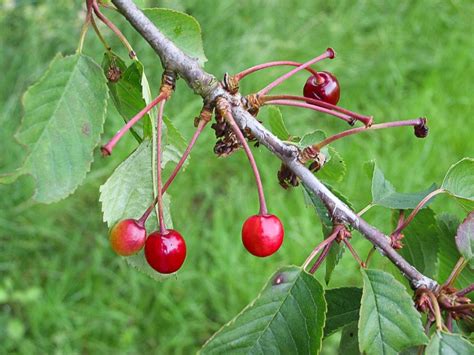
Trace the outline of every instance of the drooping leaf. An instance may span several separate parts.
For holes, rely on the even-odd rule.
[[[396,190],[392,183],[386,179],[382,171],[378,167],[374,161],[369,161],[365,167],[368,174],[372,179],[371,187],[372,195],[372,204],[381,206],[392,209],[414,209],[423,198],[436,189],[436,185],[434,184],[424,191],[416,193],[402,193],[396,192]],[[425,206],[426,206],[430,203],[428,202]]]
[[[306,204],[314,207],[321,221],[323,234],[325,238],[329,236],[332,230],[332,220],[324,204],[319,197],[315,195],[302,183]],[[330,280],[332,273],[342,256],[345,249],[342,243],[333,243],[325,260],[326,268],[325,281],[327,285]],[[351,209],[353,209],[353,207],[346,197],[341,193],[326,183],[326,187]]]
[[[343,328],[340,341],[338,352],[339,355],[360,355],[359,349],[358,334],[358,326],[357,322],[353,322]]]
[[[28,153],[22,168],[9,176],[0,177],[1,182],[11,182],[24,173],[32,175],[36,184],[36,190],[33,199],[38,202],[49,203],[58,201],[68,196],[81,184],[90,168],[93,158],[93,151],[99,141],[105,117],[108,95],[105,77],[100,67],[89,57],[79,54],[65,57],[56,56],[43,77],[26,92],[23,99],[24,107],[24,117],[16,137],[19,142],[27,147]]]
[[[473,210],[459,226],[455,240],[456,245],[459,251],[469,263],[471,267],[474,267],[474,220],[474,212]]]
[[[460,221],[458,220],[456,216],[448,214],[443,214],[436,217],[440,232],[439,241],[439,248],[438,257],[439,261],[438,280],[441,282],[445,282],[449,276],[460,256],[455,243],[455,238]],[[468,264],[460,274],[455,282],[455,286],[459,288],[464,288],[473,283],[474,283],[474,273],[470,270]]]
[[[425,355],[465,355],[474,353],[474,346],[467,340],[461,336],[457,334],[453,334],[437,331],[432,337],[425,351]]]
[[[393,276],[380,270],[361,270],[364,282],[359,321],[359,348],[361,353],[374,354],[395,354],[407,347],[422,344],[426,344],[428,340],[423,330],[420,314],[415,309],[411,298],[401,283],[395,280]]]
[[[204,53],[201,31],[201,27],[194,17],[184,13],[173,10],[160,8],[143,9],[144,14],[151,20],[160,31],[187,55],[197,60],[202,67],[207,60],[207,59]]]
[[[141,144],[127,159],[120,164],[106,182],[100,189],[100,201],[102,205],[103,217],[110,229],[117,221],[127,218],[139,218],[153,201],[153,188],[151,164],[152,145],[150,140],[146,139]],[[157,280],[163,279],[165,275],[159,274],[148,265],[142,251],[136,255],[124,258],[132,266]],[[163,200],[165,221],[168,228],[172,228],[172,222],[170,212],[170,201],[166,193]],[[148,219],[146,227],[148,232],[151,232],[157,228],[156,216],[153,213]],[[167,161],[163,161],[164,166]]]
[[[126,123],[147,105],[143,91],[142,82],[144,75],[143,66],[139,61],[134,61],[127,67],[123,59],[114,53],[110,52],[105,52],[102,64],[104,72],[108,79],[108,85],[112,99],[118,111]],[[150,118],[147,113],[143,118],[134,125],[130,130],[139,143],[145,137],[151,137],[150,126]],[[144,126],[148,127],[148,130],[144,132]]]
[[[268,122],[271,132],[275,135],[280,139],[285,141],[289,139],[290,135],[285,125],[281,112],[279,108],[271,105],[268,109]]]
[[[359,319],[359,311],[361,303],[362,289],[353,287],[342,287],[344,288],[328,289],[325,293],[325,297],[327,305],[326,322],[324,330],[324,336],[326,337],[346,326],[352,323],[357,323]]]
[[[464,158],[450,167],[443,181],[442,186],[448,193],[457,198],[461,204],[465,206],[469,210],[474,209],[474,158]]]
[[[431,278],[437,278],[438,262],[439,238],[440,232],[436,221],[434,212],[430,208],[426,208],[419,211],[415,218],[403,231],[405,238],[402,239],[403,247],[399,252],[405,259],[422,273]],[[392,222],[395,229],[397,223],[398,213],[394,213]],[[406,211],[407,217],[410,211]]]
[[[281,269],[273,275],[256,299],[231,321],[225,325],[208,340],[201,350],[202,354],[245,353],[316,354],[320,350],[325,319],[326,305],[324,298],[324,290],[315,278],[298,267],[289,266]]]

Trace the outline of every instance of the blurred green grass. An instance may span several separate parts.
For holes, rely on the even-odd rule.
[[[101,220],[98,189],[117,165],[136,145],[130,137],[121,144],[111,159],[101,159],[98,153],[87,181],[68,199],[53,205],[34,205],[28,201],[34,185],[28,176],[11,185],[0,188],[0,352],[37,353],[189,353],[194,351],[221,325],[230,319],[257,294],[268,276],[281,264],[300,264],[321,237],[320,225],[311,209],[305,208],[300,190],[284,191],[279,187],[275,177],[280,163],[264,149],[255,150],[271,211],[280,216],[286,228],[285,247],[273,258],[259,259],[249,256],[241,246],[240,227],[245,218],[257,211],[257,195],[245,156],[240,152],[227,159],[217,159],[213,154],[213,131],[208,130],[200,140],[187,169],[170,189],[174,223],[187,239],[189,254],[185,266],[176,279],[159,284],[129,267],[108,248],[106,225]],[[322,63],[320,67],[335,72],[342,86],[342,106],[374,116],[378,122],[424,116],[430,119],[430,136],[418,141],[408,129],[349,138],[335,145],[346,161],[349,173],[338,187],[361,210],[369,201],[369,184],[362,167],[365,161],[375,158],[387,176],[400,191],[417,191],[441,180],[450,165],[465,156],[473,156],[474,39],[474,3],[470,1],[337,1],[199,1],[139,1],[143,4],[175,8],[195,16],[202,26],[209,71],[219,77],[265,61],[287,59],[303,61],[316,55],[331,45],[339,53],[335,60]],[[56,52],[71,53],[75,50],[82,19],[81,2],[33,1],[5,1],[0,2],[0,68],[2,75],[0,86],[0,173],[9,171],[20,163],[24,148],[15,144],[12,135],[21,120],[21,96],[25,89],[41,75]],[[193,131],[192,121],[200,107],[200,99],[192,95],[182,82],[167,109],[169,115],[188,139]],[[292,133],[299,134],[320,128],[329,133],[347,128],[343,124],[318,114],[283,108],[286,123]],[[151,49],[120,17],[111,14],[131,40],[145,65],[150,81],[157,90],[161,68]],[[347,252],[330,286],[357,285],[360,281],[354,262]],[[247,93],[259,89],[282,71],[273,69],[244,80],[242,90]],[[370,221],[388,232],[389,211],[375,207],[366,215]],[[441,197],[432,206],[437,211],[450,211],[462,216],[462,210],[447,198]],[[301,74],[288,82],[276,92],[300,92],[306,76]],[[86,42],[86,52],[101,61],[101,44],[90,34]],[[116,112],[110,109],[104,137],[108,137],[122,124]],[[363,256],[370,245],[356,235],[355,244]],[[325,352],[333,352],[337,336],[325,343]],[[114,48],[125,54],[120,44],[104,29]],[[377,262],[385,268],[392,267],[378,256]]]

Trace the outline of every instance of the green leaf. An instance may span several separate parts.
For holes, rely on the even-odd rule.
[[[434,184],[424,191],[416,193],[400,193],[396,192],[395,187],[385,177],[382,171],[377,166],[375,161],[371,161],[366,164],[365,168],[368,174],[372,179],[371,192],[372,190],[372,204],[381,206],[392,209],[414,209],[423,198],[436,189],[436,185]],[[426,206],[430,203],[428,202],[425,206]]]
[[[290,135],[285,125],[281,112],[279,108],[271,105],[268,109],[268,123],[270,127],[271,132],[275,135],[280,139],[285,141],[289,139]]]
[[[448,214],[443,214],[436,217],[440,233],[439,238],[439,246],[440,244],[438,255],[439,262],[438,279],[442,282],[446,281],[460,256],[455,243],[455,238],[460,222],[456,216]],[[465,288],[474,282],[474,274],[467,265],[455,281],[455,286],[459,288]]]
[[[359,321],[359,346],[361,353],[374,354],[395,354],[407,347],[422,344],[426,344],[428,340],[423,330],[420,314],[415,309],[411,298],[402,284],[395,280],[393,276],[385,272],[377,270],[361,270],[364,282]]]
[[[187,143],[185,139],[182,135],[173,124],[171,120],[164,114],[163,121],[166,126],[165,149],[163,153],[163,160],[166,162],[170,161],[178,163],[183,154],[187,147]],[[190,159],[190,155],[184,163],[182,168],[186,167]]]
[[[322,223],[322,227],[323,235],[325,238],[329,236],[332,230],[332,220],[324,204],[320,198],[312,193],[303,183],[302,185],[306,203],[311,206],[314,207]],[[332,273],[342,256],[345,249],[342,243],[333,243],[325,260],[326,268],[325,281],[328,285],[332,274]],[[353,209],[352,205],[344,195],[326,183],[326,187],[350,208]]]
[[[470,266],[474,268],[474,260],[473,256],[474,252],[474,211],[472,211],[460,225],[457,231],[457,234],[455,238],[455,242],[458,249],[462,256],[468,261]]]
[[[249,304],[244,310],[231,321],[225,325],[208,340],[201,350],[203,354],[244,353],[250,353],[313,354],[318,353],[321,347],[326,308],[323,288],[313,276],[294,266],[288,266],[282,268],[272,276],[256,299]]]
[[[342,287],[344,288],[328,289],[325,293],[325,297],[327,305],[326,322],[324,330],[324,337],[327,337],[349,324],[355,322],[356,325],[359,318],[359,311],[361,303],[362,289],[353,287]]]
[[[118,111],[123,118],[126,123],[145,107],[147,103],[144,97],[142,83],[144,75],[143,66],[139,61],[134,61],[127,67],[124,61],[114,53],[110,52],[105,52],[102,66],[106,75],[115,68],[121,71],[120,78],[115,81],[109,80],[108,85],[112,99]],[[149,121],[146,126],[150,127],[150,118],[147,113],[144,117],[131,128],[132,133],[139,143],[145,137],[151,137],[151,131],[144,132],[145,122]]]
[[[426,346],[425,354],[430,355],[465,355],[474,353],[474,347],[471,343],[461,336],[456,334],[451,334],[443,332],[437,331],[432,337],[427,347]]]
[[[354,322],[344,327],[341,336],[338,352],[338,354],[343,355],[360,355],[359,349],[358,334],[358,326],[357,322]]]
[[[319,178],[325,182],[332,184],[341,182],[344,178],[347,171],[347,168],[344,160],[338,151],[332,147],[329,147],[329,153],[326,157],[326,162],[324,165],[317,173],[318,178]]]
[[[300,148],[304,148],[315,144],[318,143],[326,138],[326,135],[324,131],[320,130],[316,130],[314,131],[304,135],[297,144]],[[327,156],[327,150],[323,148],[322,152]]]
[[[461,204],[470,209],[474,209],[474,158],[464,158],[450,167],[443,181],[442,186],[448,193],[457,198]]]
[[[144,14],[151,20],[159,30],[179,48],[189,56],[196,59],[202,67],[207,60],[204,52],[201,33],[201,27],[194,17],[178,11],[167,9],[157,8],[143,9]]]
[[[100,189],[100,201],[102,205],[103,217],[109,228],[120,220],[127,218],[133,218],[138,219],[153,201],[152,164],[151,165],[152,144],[150,140],[146,139],[141,144],[127,159],[120,164],[106,182]],[[143,251],[133,256],[124,258],[130,265],[152,277],[159,280],[165,278],[165,275],[159,274],[148,265],[145,259]],[[164,196],[164,211],[165,221],[168,228],[172,228],[172,222],[170,212],[170,201],[166,193]],[[146,227],[149,233],[157,228],[156,217],[153,213],[148,219]],[[166,164],[165,160],[162,164]]]
[[[437,278],[438,262],[439,238],[439,229],[436,221],[434,212],[429,208],[421,209],[412,222],[404,229],[403,233],[405,237],[402,241],[404,245],[400,252],[405,259],[422,273],[431,278]],[[397,223],[398,213],[394,213],[392,223],[395,229]],[[410,211],[405,214],[408,215]]]
[[[68,57],[56,56],[42,78],[27,90],[23,98],[24,108],[24,117],[19,130],[16,135],[17,140],[28,148],[28,154],[21,169],[12,175],[0,178],[4,182],[13,182],[14,178],[24,174],[31,174],[35,180],[36,189],[33,199],[39,202],[48,203],[59,201],[72,193],[84,179],[93,161],[93,151],[99,141],[105,117],[108,94],[105,77],[100,67],[90,58],[79,53]]]

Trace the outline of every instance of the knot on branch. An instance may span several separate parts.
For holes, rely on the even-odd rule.
[[[160,88],[160,92],[165,94],[167,98],[168,97],[171,96],[172,93],[175,89],[176,84],[177,76],[175,72],[170,70],[165,70],[162,75],[162,79]]]
[[[222,84],[224,89],[233,95],[237,94],[239,90],[239,80],[237,76],[228,74],[229,73],[225,73],[224,76],[223,82]]]
[[[260,108],[263,104],[258,95],[259,94],[251,94],[242,98],[242,104],[245,110],[249,112],[252,116],[257,116]]]

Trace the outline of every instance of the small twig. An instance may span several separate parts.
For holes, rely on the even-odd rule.
[[[245,138],[238,125],[237,125],[229,108],[229,104],[224,100],[217,100],[217,110],[220,111],[221,115],[225,117],[227,121],[230,125],[235,135],[236,135],[244,150],[250,163],[251,167],[255,177],[258,193],[259,203],[260,207],[259,214],[262,215],[267,215],[268,212],[264,195],[263,185],[262,184],[260,174],[254,158],[250,148]]]
[[[390,234],[395,235],[399,235],[401,231],[408,226],[417,214],[422,207],[428,203],[430,199],[437,195],[445,192],[444,188],[440,188],[433,191],[423,198],[418,204],[415,208],[410,214],[404,221],[401,225],[397,226],[397,228]]]
[[[356,214],[359,216],[361,216],[371,209],[374,205],[375,204],[370,203],[359,212]]]
[[[458,296],[462,297],[474,291],[474,284],[471,284],[471,285],[457,292],[456,291],[456,296]]]
[[[356,251],[351,244],[347,239],[348,238],[344,238],[343,241],[347,247],[350,251],[354,258],[362,268],[366,268],[366,263],[364,263]]]
[[[446,281],[443,285],[442,287],[445,288],[451,286],[455,281],[464,268],[466,266],[467,262],[464,257],[460,257],[453,269],[451,273]]]
[[[259,96],[265,95],[271,90],[298,72],[305,69],[310,66],[320,61],[328,58],[332,59],[335,57],[335,53],[332,48],[328,48],[323,54],[310,60],[310,61],[306,62],[287,73],[283,75],[274,81],[258,92]]]
[[[302,266],[303,269],[306,269],[307,267],[322,248],[324,248],[329,244],[330,244],[334,241],[338,234],[341,227],[342,226],[337,226],[333,229],[332,233],[317,246],[316,246],[310,254],[305,261]]]
[[[277,66],[294,66],[298,67],[304,64],[302,63],[291,61],[272,61],[274,62],[269,62],[257,65],[244,70],[233,76],[237,78],[236,79],[240,81],[241,80],[248,75],[263,69],[269,68]],[[318,75],[316,71],[310,67],[306,67],[305,70],[306,70],[312,74],[313,76],[318,77]]]
[[[423,119],[419,118],[420,119],[407,120],[399,121],[395,121],[384,123],[371,125],[370,127],[360,127],[347,130],[339,133],[327,138],[319,143],[314,145],[315,148],[319,149],[319,150],[325,146],[345,137],[363,132],[376,130],[383,129],[399,127],[408,126],[416,126],[421,124]]]
[[[322,252],[318,258],[315,263],[311,268],[309,272],[310,274],[314,274],[322,263],[326,257],[330,250],[334,242],[334,239],[331,244],[326,245]]]
[[[433,308],[433,313],[435,317],[436,322],[436,326],[437,330],[442,330],[443,324],[442,325],[442,320],[440,308],[437,300],[435,296],[431,291],[427,290],[427,292],[426,292],[429,297],[431,301],[431,304]]]
[[[130,58],[134,60],[138,59],[137,58],[136,54],[132,47],[126,38],[118,28],[101,12],[98,5],[96,0],[93,0],[92,7],[97,17],[107,26],[112,30],[128,50]]]
[[[345,114],[327,109],[326,108],[314,105],[303,102],[288,100],[273,100],[269,101],[265,101],[265,105],[272,105],[289,106],[309,109],[312,110],[328,114],[334,116],[343,120],[351,124],[353,123],[353,119],[349,116]]]
[[[286,95],[266,95],[268,96],[259,97],[259,101],[263,104],[269,101],[280,100],[284,100],[303,101],[307,103],[325,108],[330,110],[339,112],[347,115],[351,117],[364,123],[364,125],[369,126],[372,124],[373,118],[372,116],[367,116],[359,114],[336,105],[333,105],[324,101],[312,98],[302,97],[304,96]]]
[[[159,103],[164,100],[168,98],[169,94],[165,92],[160,92],[160,94],[144,108],[131,119],[116,133],[112,139],[101,148],[103,155],[111,155],[113,148],[127,131],[144,116],[154,107]]]

